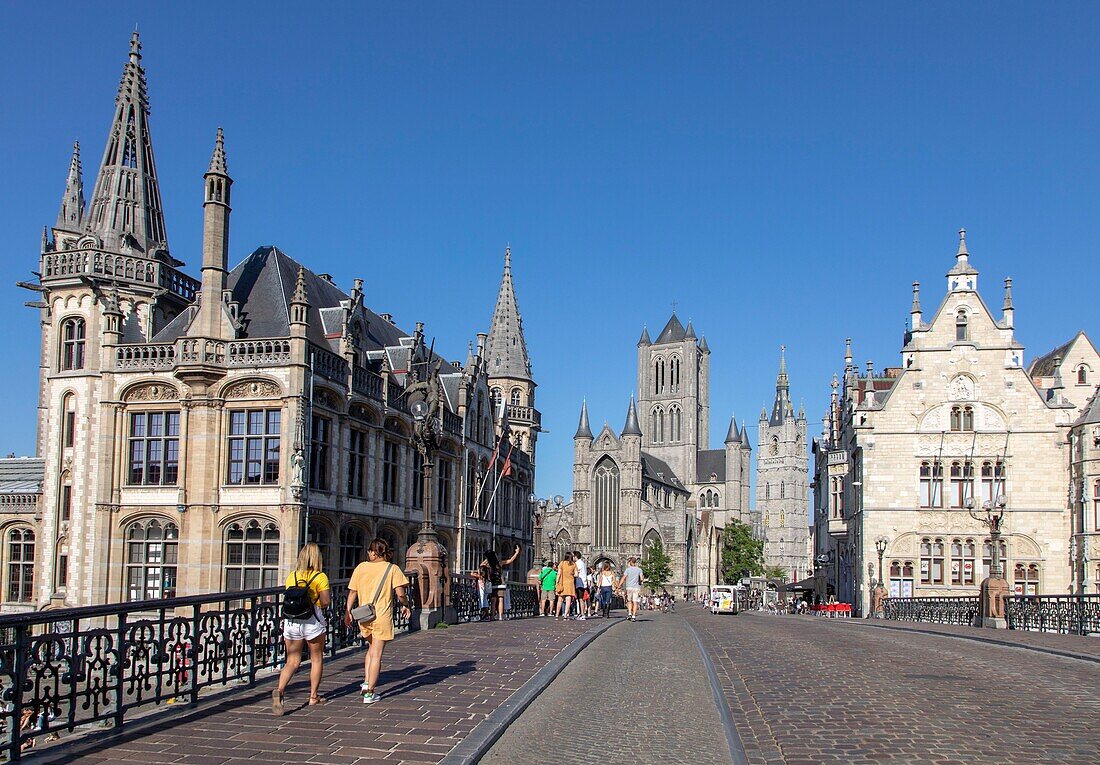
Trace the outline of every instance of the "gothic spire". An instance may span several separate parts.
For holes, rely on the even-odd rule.
[[[224,149],[224,133],[222,127],[217,127],[215,144],[207,174],[215,174],[228,176],[226,157]]]
[[[740,438],[736,421],[736,416],[732,415],[729,427],[724,443],[727,445],[740,442]]]
[[[531,370],[522,327],[522,320],[515,294],[511,269],[511,257],[510,246],[505,249],[504,269],[488,338],[488,374],[492,377],[506,377],[524,380],[531,380]]]
[[[141,45],[136,29],[131,38],[129,57],[124,66],[117,96],[113,120],[95,185],[87,222],[88,230],[102,238],[106,247],[116,249],[127,247],[145,253],[155,249],[167,249],[167,240],[149,126],[149,106],[145,73],[141,65]]]
[[[776,388],[776,395],[770,420],[772,426],[782,424],[787,417],[793,416],[793,407],[789,399],[789,378],[787,372],[785,356],[785,345],[782,345],[779,371],[777,375]]]
[[[593,435],[590,426],[586,400],[582,402],[582,406],[578,427],[573,439],[585,438],[589,440],[593,440]]]
[[[621,434],[623,436],[641,436],[642,434],[639,423],[634,398],[632,394],[630,401],[627,418],[624,428]]]
[[[741,450],[751,451],[751,447],[745,422],[743,420],[740,432]]]
[[[685,339],[696,339],[696,334],[691,320],[689,320],[686,330],[685,335]]]
[[[647,345],[651,344],[651,340],[648,331],[647,327],[644,323],[643,327],[643,331],[639,340],[638,343],[639,346]]]
[[[84,220],[84,212],[85,202],[83,192],[82,169],[79,141],[74,146],[64,194],[57,219],[55,228],[77,232],[81,230]]]

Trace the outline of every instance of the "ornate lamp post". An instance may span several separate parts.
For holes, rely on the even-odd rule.
[[[878,554],[878,583],[880,586],[884,583],[883,562],[884,553],[887,547],[888,541],[885,537],[880,537],[875,541],[876,550]]]
[[[825,602],[828,598],[828,575],[829,569],[835,562],[835,553],[833,549],[829,549],[816,557],[817,568],[816,571],[820,576],[822,583],[821,590],[818,594],[819,602]]]
[[[875,542],[875,546],[878,556],[878,577],[872,588],[871,607],[871,616],[878,618],[884,617],[885,613],[885,600],[887,592],[884,586],[883,558],[889,541],[884,537],[878,537]]]
[[[976,511],[973,499],[968,497],[966,505],[971,517],[989,529],[991,546],[991,569],[989,575],[982,581],[980,591],[981,626],[995,628],[1007,628],[1007,623],[1004,610],[1004,599],[1009,594],[1008,582],[1004,579],[1002,564],[1000,558],[1000,546],[1001,528],[1007,504],[1006,498],[999,494],[994,501],[986,501],[982,503],[981,512]]]
[[[534,530],[532,567],[528,573],[528,582],[537,583],[542,564],[545,557],[543,544],[542,523],[547,510],[552,506],[555,511],[560,512],[565,499],[560,495],[555,495],[552,500],[540,498],[532,492],[528,498],[528,502],[532,506],[534,515]],[[552,555],[556,536],[552,535],[550,539]]]

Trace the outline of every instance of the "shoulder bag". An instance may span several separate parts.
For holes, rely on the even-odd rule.
[[[361,624],[369,624],[376,620],[377,615],[375,605],[387,581],[389,581],[390,574],[393,564],[389,562],[374,596],[371,602],[367,604],[363,604],[351,610],[351,617]]]

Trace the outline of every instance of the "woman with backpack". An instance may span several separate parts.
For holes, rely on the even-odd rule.
[[[322,570],[323,561],[319,548],[315,543],[307,543],[300,551],[293,571],[288,575],[282,601],[283,633],[286,649],[286,659],[279,678],[278,687],[272,691],[272,711],[278,717],[284,713],[284,693],[289,682],[300,666],[304,645],[308,647],[310,655],[310,687],[309,706],[325,703],[318,692],[323,673],[323,658],[326,639],[326,624],[322,611],[332,603],[329,580]]]
[[[400,603],[406,619],[410,616],[411,602],[405,592],[409,582],[403,571],[391,562],[393,556],[387,541],[377,537],[367,547],[368,560],[360,563],[353,572],[348,587],[348,595],[344,622],[349,628],[354,621],[358,621],[361,636],[366,640],[368,648],[364,661],[364,681],[361,685],[363,703],[372,704],[382,699],[376,688],[385,644],[394,638],[393,612],[395,599]]]

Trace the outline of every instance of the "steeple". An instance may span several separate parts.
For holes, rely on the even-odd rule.
[[[646,325],[643,325],[643,331],[639,340],[638,343],[639,346],[647,345],[651,344],[651,342],[647,327]]]
[[[966,229],[959,229],[959,244],[956,256],[956,264],[947,274],[949,291],[965,290],[970,291],[976,291],[978,271],[969,263],[969,255],[966,242]]]
[[[703,335],[700,340],[699,348],[703,353],[708,354],[710,353],[709,345],[708,344],[705,335]]]
[[[743,420],[740,432],[741,449],[745,451],[751,451],[751,447],[745,422]]]
[[[74,146],[64,194],[57,219],[55,228],[76,232],[81,231],[84,221],[84,212],[85,202],[83,193],[82,170],[79,141]]]
[[[230,204],[230,189],[233,182],[228,175],[224,145],[224,134],[219,126],[216,135],[215,144],[208,170],[204,175],[203,231],[201,276],[202,282],[199,312],[198,331],[203,337],[226,337],[230,329],[223,320],[224,315],[223,294],[226,284],[229,232]]]
[[[631,396],[626,423],[621,434],[623,436],[642,436],[637,414],[634,397]]]
[[[580,415],[579,424],[573,439],[580,439],[582,438],[590,440],[594,438],[590,427],[586,401],[582,401],[582,409]]]
[[[685,339],[690,339],[694,340],[697,337],[691,321],[689,320],[686,330]]]
[[[307,295],[305,285],[305,274],[304,267],[299,266],[296,281],[295,289],[292,295],[290,305],[290,322],[292,334],[298,333],[304,336],[310,304]]]
[[[776,390],[776,395],[770,420],[770,424],[774,426],[782,424],[786,418],[793,416],[793,407],[789,398],[789,380],[787,372],[785,357],[785,344],[781,348],[781,357],[779,371],[777,375]]]
[[[737,426],[735,415],[732,415],[729,427],[724,443],[727,445],[740,442],[740,437]]]
[[[131,38],[129,57],[124,66],[115,106],[114,117],[99,170],[87,222],[88,230],[100,237],[108,249],[134,249],[144,254],[156,249],[167,249],[167,239],[149,127],[149,107],[145,74],[141,64],[141,45],[136,29]]]
[[[511,269],[511,257],[510,246],[505,249],[504,269],[488,338],[488,374],[492,377],[505,377],[523,380],[531,380],[531,370],[522,327],[522,321],[515,294]]]

